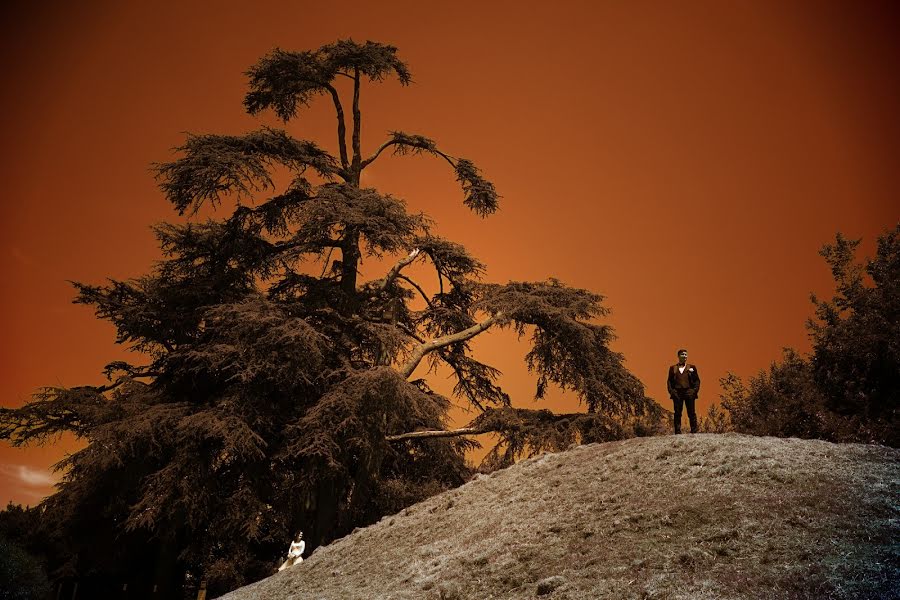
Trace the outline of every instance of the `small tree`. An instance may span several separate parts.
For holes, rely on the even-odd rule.
[[[50,597],[52,588],[38,561],[19,546],[0,536],[0,581],[3,585],[0,589],[0,600],[43,600]]]
[[[721,406],[728,410],[731,423],[737,432],[784,437],[819,438],[827,436],[823,413],[823,399],[813,381],[808,361],[792,349],[785,348],[781,362],[773,362],[768,371],[761,371],[749,380],[749,388],[736,376],[730,373],[720,381],[723,390]]]
[[[834,244],[826,244],[820,253],[830,265],[836,286],[836,294],[831,301],[821,301],[814,296],[815,317],[807,322],[813,344],[812,353],[807,358],[787,348],[781,361],[750,379],[749,389],[732,373],[722,381],[722,405],[729,410],[732,423],[737,431],[762,435],[810,437],[849,442],[874,442],[900,446],[900,413],[900,292],[900,225],[879,237],[876,256],[861,265],[856,262],[855,253],[861,240],[848,240],[838,233]]]
[[[0,511],[0,600],[42,600],[49,597],[52,590],[43,565],[36,557],[48,555],[48,549],[39,539],[35,540],[30,539],[29,533],[35,530],[39,524],[38,508],[21,507],[10,502],[4,511]]]
[[[717,433],[719,434],[733,431],[730,415],[728,411],[724,410],[720,404],[714,403],[708,407],[706,416],[701,420],[700,427],[700,431],[704,433]]]
[[[860,240],[848,240],[838,233],[834,244],[823,246],[821,254],[829,264],[836,283],[836,294],[831,301],[820,301],[813,295],[813,301],[816,307],[816,320],[810,320],[808,324],[813,343],[812,371],[817,385],[825,396],[827,409],[841,416],[859,419],[875,436],[868,441],[900,441],[896,433],[900,404],[900,281],[900,225],[878,237],[876,257],[858,265],[855,255]]]
[[[52,530],[79,546],[79,569],[123,569],[117,561],[140,556],[145,562],[163,564],[172,577],[209,578],[214,592],[265,576],[295,531],[302,528],[311,549],[440,490],[461,484],[471,474],[463,453],[477,444],[465,436],[490,430],[500,433],[500,444],[489,456],[488,465],[503,466],[525,453],[564,448],[574,441],[603,441],[653,429],[662,413],[610,346],[612,327],[591,321],[607,315],[601,296],[557,281],[494,283],[480,281],[486,267],[457,243],[436,236],[426,214],[410,214],[401,200],[360,185],[362,171],[385,154],[428,154],[448,163],[462,188],[464,204],[482,218],[498,210],[499,195],[470,160],[448,154],[427,137],[396,131],[368,156],[361,150],[361,83],[394,76],[405,86],[412,76],[391,45],[339,41],[311,52],[272,51],[249,70],[250,88],[244,103],[251,115],[270,110],[288,122],[320,94],[332,100],[336,115],[337,155],[270,127],[241,136],[190,135],[175,161],[156,165],[162,189],[179,214],[196,214],[204,205],[221,206],[229,195],[237,201],[226,220],[158,225],[155,230],[165,256],[150,275],[100,286],[75,283],[80,302],[117,327],[118,339],[146,358],[143,365],[115,362],[106,367],[110,385],[44,389],[26,407],[2,412],[2,436],[16,444],[41,443],[66,430],[76,433],[88,445],[59,464],[66,472],[59,492],[45,502]],[[527,366],[538,375],[536,398],[542,398],[551,383],[576,392],[588,412],[568,415],[512,408],[495,369],[471,356],[470,340],[488,330],[508,327],[531,338]],[[443,364],[455,375],[454,395],[469,402],[480,414],[467,428],[446,430],[449,400],[431,390],[424,376],[413,377],[423,362],[432,370]],[[432,266],[440,290],[431,296],[404,270],[415,261]],[[391,257],[392,266],[375,280],[359,281],[359,266],[368,257]],[[349,137],[340,87],[345,81],[352,91]],[[290,175],[289,185],[276,191],[277,173]],[[129,532],[129,548],[121,550],[123,532]]]

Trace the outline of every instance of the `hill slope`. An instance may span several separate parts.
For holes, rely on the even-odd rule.
[[[822,441],[701,434],[636,439],[577,447],[566,452],[541,455],[429,499],[318,550],[302,564],[222,597],[231,600],[280,599],[505,599],[538,597],[552,599],[692,598],[891,598],[900,586],[900,451],[879,446],[837,445]]]

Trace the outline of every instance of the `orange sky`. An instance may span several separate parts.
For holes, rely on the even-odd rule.
[[[897,223],[900,152],[900,77],[896,68],[898,19],[888,3],[812,2],[519,2],[60,2],[3,10],[2,182],[0,266],[2,332],[0,404],[19,407],[38,386],[100,384],[102,365],[129,355],[113,344],[114,330],[85,307],[72,305],[71,280],[93,283],[142,275],[160,255],[148,225],[175,217],[149,173],[150,162],[170,160],[185,131],[239,134],[275,121],[243,115],[244,71],[271,48],[310,49],[343,37],[395,44],[412,71],[416,84],[369,86],[363,90],[363,152],[371,151],[391,128],[433,137],[448,153],[473,159],[502,194],[501,212],[483,221],[463,207],[456,181],[445,163],[426,158],[383,158],[371,166],[363,183],[406,199],[411,210],[428,212],[438,223],[437,233],[464,244],[488,266],[488,281],[558,279],[605,295],[627,364],[666,408],[664,373],[678,346],[687,346],[704,382],[698,409],[718,399],[717,380],[731,370],[745,377],[772,362],[786,345],[808,350],[804,320],[812,314],[808,293],[831,294],[830,273],[817,251],[839,231],[865,239],[863,250],[870,254],[875,235]],[[48,449],[0,449],[0,500],[33,504],[49,489],[47,467],[74,446],[68,441]],[[480,358],[504,371],[502,384],[519,405],[533,406],[534,378],[523,369],[524,346],[509,331],[476,340]],[[331,103],[319,102],[287,131],[335,149]],[[579,410],[574,396],[557,393],[539,406],[566,411]],[[362,263],[363,279],[380,277],[379,265]]]

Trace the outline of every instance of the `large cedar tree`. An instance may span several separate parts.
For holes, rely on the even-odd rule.
[[[2,412],[2,436],[17,445],[50,441],[62,432],[72,432],[87,444],[60,464],[64,477],[58,491],[44,502],[44,519],[68,552],[56,573],[115,572],[119,580],[142,563],[144,571],[127,575],[149,584],[165,574],[171,588],[206,578],[218,592],[269,574],[295,531],[304,530],[309,550],[439,491],[462,484],[474,470],[464,460],[474,433],[496,431],[500,442],[487,456],[484,468],[502,467],[523,455],[580,442],[603,441],[653,430],[663,413],[609,345],[613,329],[596,321],[608,313],[601,296],[557,281],[484,283],[485,266],[458,243],[436,236],[428,216],[408,212],[404,201],[359,184],[362,171],[385,154],[429,154],[448,163],[461,187],[464,204],[482,218],[497,211],[499,194],[471,161],[442,151],[429,137],[394,131],[370,154],[362,154],[360,92],[362,84],[395,77],[405,86],[412,79],[393,46],[340,40],[313,51],[272,51],[250,69],[245,106],[251,115],[270,110],[287,123],[320,94],[335,105],[338,154],[267,127],[242,135],[189,135],[174,161],[156,165],[162,190],[180,215],[194,216],[206,205],[229,208],[228,218],[159,225],[155,230],[165,257],[148,276],[100,285],[77,284],[77,300],[116,326],[118,337],[142,358],[134,363],[114,362],[105,369],[110,385],[43,389],[29,405]],[[499,371],[471,355],[470,339],[488,330],[508,327],[531,338],[527,366],[538,376],[537,399],[553,384],[575,392],[586,406],[586,413],[562,415],[514,407],[498,383]],[[447,431],[450,400],[430,389],[424,376],[444,364],[456,379],[454,394],[479,414],[465,429]],[[403,269],[417,261],[433,267],[440,290],[431,295]],[[360,281],[360,265],[366,257],[384,258],[389,266],[380,278]],[[340,90],[353,95],[347,113]]]

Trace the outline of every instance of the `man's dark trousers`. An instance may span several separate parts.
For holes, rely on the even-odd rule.
[[[693,391],[689,389],[684,390],[680,389],[676,389],[674,399],[674,430],[676,434],[681,434],[681,421],[683,406],[686,406],[689,420],[691,433],[696,433],[698,429],[695,405],[696,399],[693,395]]]

